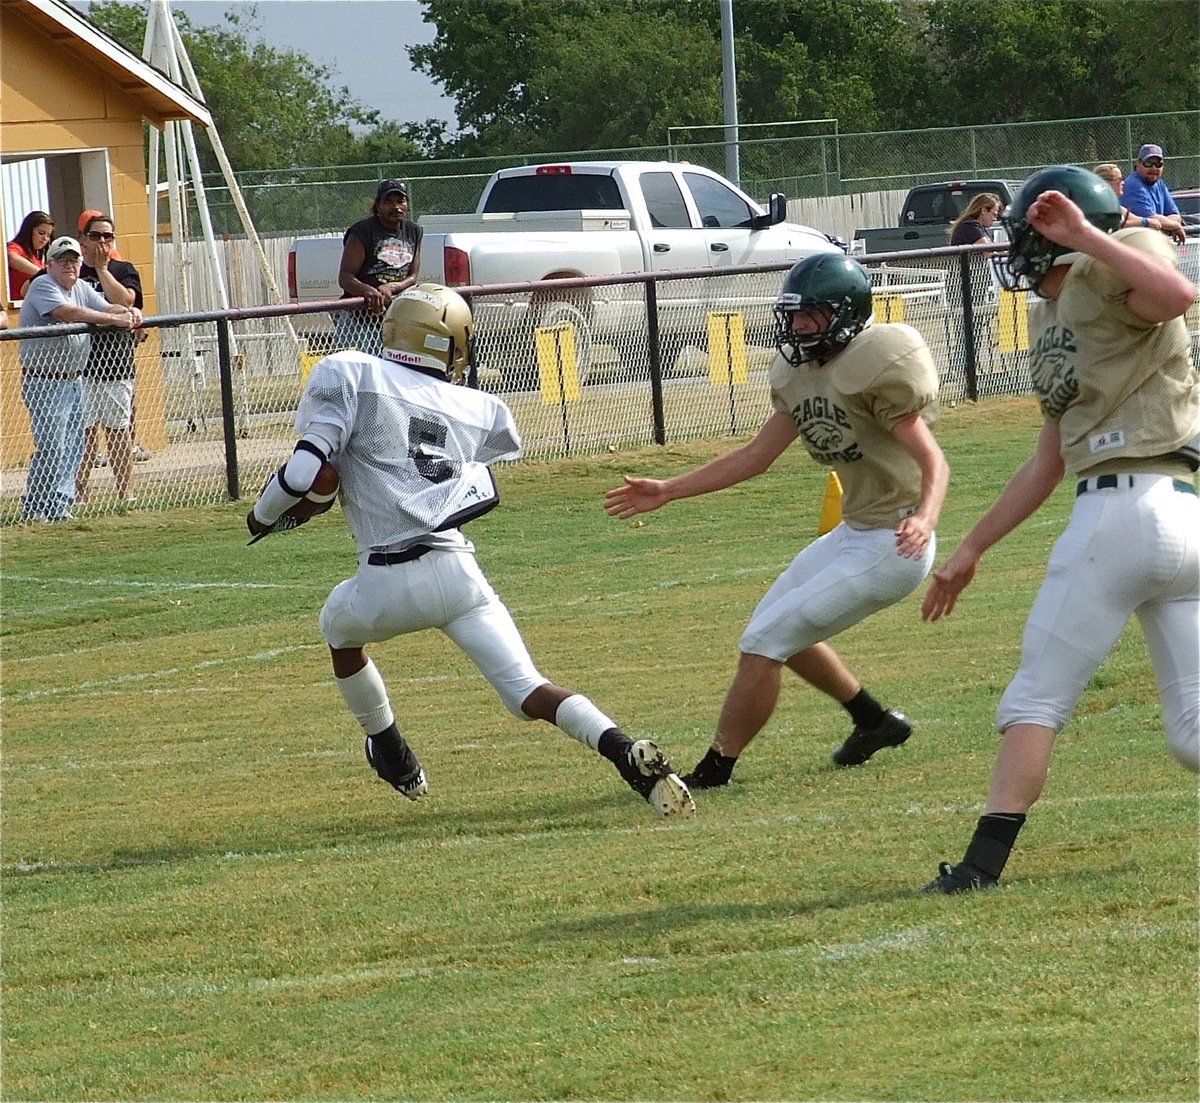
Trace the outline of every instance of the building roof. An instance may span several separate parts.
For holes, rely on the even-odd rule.
[[[64,0],[4,0],[4,16],[19,16],[37,28],[51,44],[75,55],[92,67],[104,73],[124,92],[141,105],[147,118],[158,121],[187,119],[206,127],[212,127],[212,117],[205,103],[119,43]]]

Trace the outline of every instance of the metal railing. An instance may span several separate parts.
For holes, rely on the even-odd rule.
[[[464,287],[477,319],[474,385],[501,395],[514,412],[529,459],[599,454],[672,441],[754,432],[771,412],[767,372],[775,352],[773,308],[785,264]],[[88,493],[87,512],[174,508],[251,496],[293,449],[297,403],[312,365],[335,346],[332,316],[362,306],[354,299],[158,316],[146,319],[147,339],[133,350],[136,369],[134,441],[149,458],[133,465],[132,493],[119,494],[104,429],[96,435],[106,464],[75,472]],[[989,261],[1003,246],[972,246],[863,257],[872,277],[876,320],[906,322],[922,333],[939,369],[941,399],[944,405],[1030,390],[1025,296],[997,290]],[[40,341],[50,350],[66,336],[93,332],[84,324],[0,332],[0,448],[0,524],[20,520],[34,446],[20,360],[28,371]],[[377,340],[378,322],[371,321],[361,337]]]

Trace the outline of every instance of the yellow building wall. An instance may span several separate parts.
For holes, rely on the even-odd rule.
[[[57,49],[41,33],[5,5],[0,9],[4,42],[0,81],[0,145],[7,156],[23,152],[42,154],[107,149],[113,215],[121,257],[136,265],[142,278],[145,315],[157,314],[154,266],[144,155],[144,125],[141,106],[107,74],[87,65],[69,51]],[[15,342],[0,343],[0,460],[5,466],[27,464],[32,448],[27,415],[20,394],[20,372]],[[166,430],[163,409],[163,378],[157,331],[149,331],[149,339],[139,347],[136,392],[138,441],[152,451],[166,446]],[[77,235],[78,210],[52,211],[57,234]],[[9,329],[18,325],[19,311],[8,310]],[[4,227],[4,240],[9,240],[19,227]]]

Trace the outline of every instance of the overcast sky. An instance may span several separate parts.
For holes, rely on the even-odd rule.
[[[454,122],[454,105],[429,78],[411,68],[405,46],[433,41],[433,27],[422,20],[422,8],[418,0],[259,0],[253,6],[257,9],[262,36],[269,46],[279,49],[294,49],[331,68],[337,74],[330,83],[347,86],[358,101],[379,111],[382,118],[406,122],[436,118]],[[172,0],[171,9],[185,13],[194,24],[222,25],[225,12],[232,9],[244,10],[250,5],[219,0]]]

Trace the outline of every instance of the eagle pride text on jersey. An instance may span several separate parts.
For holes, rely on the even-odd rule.
[[[792,417],[809,455],[836,470],[843,487],[843,517],[848,525],[860,529],[895,528],[902,518],[911,514],[920,502],[922,487],[921,469],[891,432],[897,423],[918,413],[930,426],[936,418],[937,374],[924,340],[914,328],[901,324],[874,324],[861,331],[844,350],[825,362],[806,361],[795,367],[778,355],[770,367],[773,408]]]

